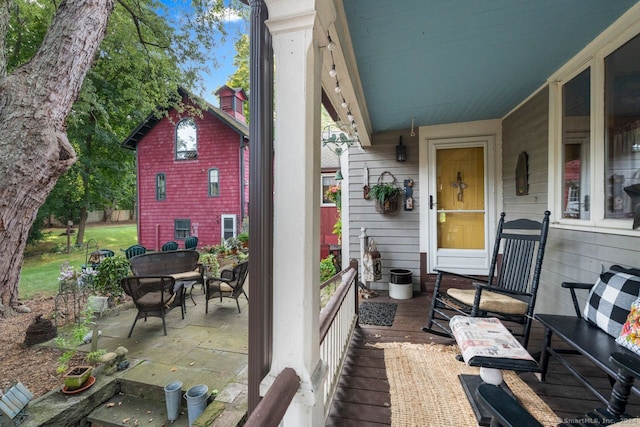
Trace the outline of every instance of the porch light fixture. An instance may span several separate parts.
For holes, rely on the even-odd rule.
[[[406,161],[407,157],[406,147],[402,142],[402,136],[400,136],[399,143],[396,147],[396,161],[398,162],[402,162]]]

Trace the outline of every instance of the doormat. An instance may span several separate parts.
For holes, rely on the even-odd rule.
[[[362,324],[366,324],[380,326],[392,326],[397,308],[397,304],[393,303],[384,303],[362,302],[359,307],[359,322]]]

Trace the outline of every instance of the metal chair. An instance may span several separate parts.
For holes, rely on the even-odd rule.
[[[423,331],[443,336],[452,337],[448,322],[452,316],[458,314],[470,316],[494,316],[500,319],[521,324],[523,330],[512,334],[522,337],[522,344],[526,348],[528,343],[547,237],[550,211],[546,211],[542,222],[525,219],[521,219],[505,222],[505,213],[502,213],[497,227],[497,233],[488,275],[486,280],[476,277],[436,269],[437,275],[427,326],[423,327]],[[473,287],[466,289],[450,288],[445,291],[441,290],[442,281],[445,274],[472,280]]]
[[[198,237],[194,236],[190,236],[185,239],[185,249],[196,249],[198,244]]]
[[[169,242],[164,243],[161,248],[161,251],[165,252],[166,251],[173,251],[177,250],[179,246],[177,242],[173,241],[169,241]]]
[[[248,302],[248,297],[243,287],[247,279],[249,260],[239,262],[232,270],[222,270],[219,277],[212,277],[207,280],[205,284],[205,292],[206,300],[205,313],[208,313],[208,301],[212,298],[219,297],[221,302],[223,297],[235,298],[239,314],[241,312],[238,299],[243,294]]]
[[[129,259],[134,256],[140,255],[146,253],[146,248],[140,245],[136,244],[137,245],[133,245],[128,248],[124,250],[126,258]]]

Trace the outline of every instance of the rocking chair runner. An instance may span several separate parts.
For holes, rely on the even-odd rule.
[[[208,313],[208,307],[209,299],[219,297],[221,302],[223,297],[235,298],[239,314],[241,312],[238,299],[243,294],[248,302],[248,297],[244,289],[244,285],[248,274],[248,265],[249,261],[246,260],[239,263],[231,270],[222,270],[219,278],[215,277],[211,277],[206,281],[205,288],[206,302],[205,313]]]
[[[526,348],[528,343],[547,237],[550,211],[546,211],[542,222],[525,219],[521,219],[505,222],[505,213],[502,213],[497,227],[497,234],[487,280],[472,276],[436,269],[437,275],[428,322],[423,331],[439,335],[452,337],[448,322],[452,316],[458,314],[476,317],[489,315],[521,324],[522,332],[513,332],[517,336],[522,336],[522,344]],[[443,275],[451,275],[473,280],[473,288],[467,289],[452,288],[445,291],[441,290]]]

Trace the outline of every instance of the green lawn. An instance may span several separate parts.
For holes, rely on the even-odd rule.
[[[96,243],[99,249],[111,249],[118,255],[125,256],[122,250],[137,242],[137,227],[134,223],[124,225],[107,225],[87,227],[85,231],[84,246],[78,248],[74,246],[76,240],[75,235],[71,234],[71,253],[67,253],[67,237],[64,229],[46,229],[46,239],[36,245],[29,245],[25,251],[25,259],[23,264],[19,286],[19,296],[21,300],[26,300],[34,297],[55,295],[58,291],[58,279],[61,264],[68,260],[70,265],[79,269],[86,261],[87,248],[86,243],[89,242],[89,253],[96,249]]]

